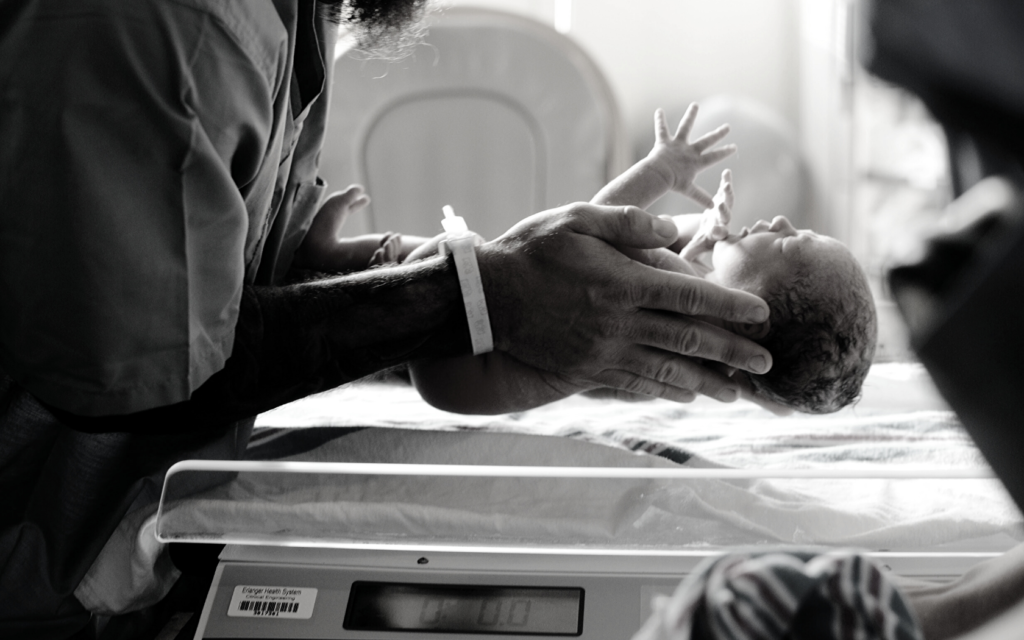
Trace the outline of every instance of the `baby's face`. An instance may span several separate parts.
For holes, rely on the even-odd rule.
[[[780,279],[786,279],[798,263],[808,264],[814,268],[820,264],[822,268],[852,259],[848,249],[835,239],[817,234],[809,230],[797,230],[784,216],[777,216],[770,222],[762,220],[716,243],[712,256],[713,271],[708,275],[708,279],[729,288],[741,289],[757,295],[769,289]]]

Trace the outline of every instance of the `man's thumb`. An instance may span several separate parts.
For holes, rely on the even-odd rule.
[[[576,230],[604,240],[615,246],[649,249],[665,247],[675,241],[678,235],[678,230],[674,221],[669,218],[655,216],[637,207],[632,206],[616,207],[591,205],[595,207],[594,215],[585,217],[586,224]]]

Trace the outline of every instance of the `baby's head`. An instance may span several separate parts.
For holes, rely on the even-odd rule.
[[[796,230],[786,218],[779,216],[769,222],[761,221],[716,244],[712,258],[714,268],[708,278],[726,287],[742,289],[762,297],[770,307],[770,319],[766,332],[752,337],[773,355],[773,367],[766,375],[749,375],[756,392],[767,399],[803,412],[830,413],[849,405],[858,398],[873,357],[877,334],[877,320],[873,300],[865,274],[849,250],[837,240],[805,230]]]

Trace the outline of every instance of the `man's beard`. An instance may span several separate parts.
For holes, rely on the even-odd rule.
[[[409,54],[421,40],[425,31],[422,20],[429,0],[319,0],[321,12],[327,19],[345,26],[355,40],[357,48],[368,58],[397,59]]]

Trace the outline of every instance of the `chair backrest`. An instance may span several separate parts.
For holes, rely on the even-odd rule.
[[[531,213],[574,201],[587,200],[623,168],[626,147],[618,109],[605,78],[589,56],[569,38],[534,20],[494,10],[451,8],[435,19],[413,56],[396,62],[365,61],[349,53],[336,61],[330,118],[320,164],[321,175],[334,190],[356,182],[365,186],[373,202],[345,226],[345,235],[388,230],[430,236],[441,232],[442,205],[449,204],[466,219],[471,229],[491,240]]]

